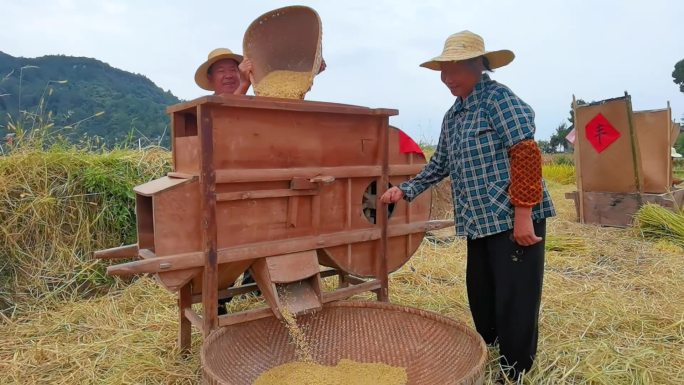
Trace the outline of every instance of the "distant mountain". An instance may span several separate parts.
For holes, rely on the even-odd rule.
[[[176,96],[160,88],[145,76],[124,71],[92,58],[53,55],[34,58],[14,57],[0,51],[0,140],[6,136],[8,119],[16,121],[23,116],[29,116],[19,110],[34,114],[40,111],[41,97],[43,101],[43,118],[49,117],[55,124],[55,129],[75,140],[85,135],[102,137],[107,144],[119,143],[131,134],[134,140],[143,137],[156,141],[165,136],[164,144],[168,145],[169,120],[164,108],[180,101]]]

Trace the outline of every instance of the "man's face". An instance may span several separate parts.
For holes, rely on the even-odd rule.
[[[449,89],[453,95],[462,98],[466,98],[473,90],[481,76],[481,72],[471,63],[461,61],[456,62],[445,62],[441,63],[441,79],[443,82]]]
[[[216,95],[231,94],[240,86],[240,78],[238,68],[238,64],[235,60],[229,59],[223,59],[214,63],[210,68],[210,73],[207,75]]]

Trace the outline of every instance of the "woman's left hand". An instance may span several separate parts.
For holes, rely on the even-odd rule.
[[[541,237],[536,236],[534,229],[531,213],[531,208],[519,207],[515,207],[514,225],[513,234],[514,241],[521,246],[530,246],[542,241]]]

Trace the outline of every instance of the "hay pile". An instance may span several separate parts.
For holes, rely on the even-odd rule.
[[[65,301],[73,301],[107,289],[118,281],[104,275],[104,264],[91,259],[91,251],[136,242],[133,186],[160,176],[168,171],[170,158],[168,152],[158,148],[141,151],[118,150],[95,153],[70,147],[58,146],[45,151],[28,146],[16,149],[10,156],[0,156],[0,289],[0,312],[7,315],[29,311],[36,307],[43,308]]]
[[[183,360],[176,348],[177,326],[177,312],[174,297],[149,278],[143,278],[120,290],[99,298],[65,303],[51,310],[37,311],[12,320],[5,318],[1,327],[3,331],[0,343],[0,384],[52,384],[56,385],[89,384],[198,384],[199,353]],[[193,351],[199,352],[201,342],[196,332],[193,339]]]
[[[539,352],[534,368],[524,379],[525,384],[678,384],[684,383],[684,290],[684,249],[668,239],[646,240],[634,229],[604,228],[576,223],[574,205],[562,195],[575,187],[548,182],[559,214],[549,221],[546,268],[540,324]],[[0,384],[103,384],[142,383],[187,384],[200,382],[198,355],[200,338],[196,330],[193,334],[193,355],[185,361],[176,354],[177,313],[175,299],[149,278],[141,278],[133,283],[112,289],[108,295],[87,299],[43,296],[42,308],[35,305],[2,320],[0,343]],[[465,242],[458,240],[450,243],[424,243],[415,256],[399,271],[392,275],[390,285],[391,300],[396,303],[418,307],[463,320],[472,325],[465,290]],[[484,383],[490,384],[501,378],[496,349],[492,349]],[[231,301],[230,308],[236,310],[254,306],[256,300]],[[35,261],[27,258],[19,269],[29,270]],[[328,288],[334,284],[335,277],[326,279]],[[26,248],[23,254],[30,255],[32,248]]]

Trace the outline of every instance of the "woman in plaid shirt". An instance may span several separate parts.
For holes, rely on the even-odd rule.
[[[456,98],[454,105],[446,112],[436,152],[422,171],[414,178],[388,190],[380,199],[385,203],[393,203],[403,198],[409,201],[448,175],[451,179],[454,207],[454,216],[457,235],[467,237],[467,289],[471,312],[477,330],[488,344],[499,343],[502,365],[511,379],[517,379],[523,371],[529,371],[536,353],[544,258],[545,219],[555,215],[553,205],[541,177],[541,154],[533,138],[535,130],[533,110],[507,87],[492,80],[485,72],[509,64],[515,55],[509,50],[486,52],[481,37],[467,30],[449,36],[442,54],[420,66],[441,72],[441,80]]]

